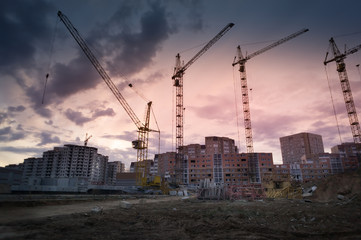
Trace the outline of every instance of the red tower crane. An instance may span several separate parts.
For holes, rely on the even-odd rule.
[[[251,178],[253,182],[259,182],[259,176],[257,176],[258,162],[254,155],[252,131],[250,110],[248,92],[246,70],[245,66],[247,61],[254,57],[263,53],[275,47],[296,37],[310,30],[307,29],[303,29],[299,31],[288,36],[273,43],[268,46],[253,53],[244,57],[243,57],[240,46],[237,47],[238,60],[231,65],[234,66],[238,64],[240,65],[239,69],[240,73],[241,85],[242,105],[243,107],[244,123],[246,142],[247,153],[249,154],[249,166]]]
[[[343,53],[340,52],[333,38],[329,40],[333,53],[334,57],[331,59],[327,60],[328,52],[327,53],[324,62],[324,66],[331,62],[336,61],[337,70],[339,77],[345,103],[351,129],[354,143],[361,143],[361,133],[360,126],[357,115],[356,108],[354,102],[348,77],[346,70],[346,65],[344,61],[348,55],[356,52],[361,49],[361,45],[359,45],[346,51]]]
[[[176,152],[176,164],[175,169],[176,173],[176,183],[185,183],[185,177],[183,171],[187,165],[184,161],[182,151],[184,132],[183,123],[184,125],[184,118],[183,95],[183,76],[188,68],[199,58],[214,44],[227,32],[235,25],[233,23],[229,23],[212,39],[191,59],[184,65],[182,66],[179,52],[176,56],[176,62],[172,78],[174,81],[173,85],[176,89],[175,95],[176,101]]]
[[[147,158],[148,150],[148,146],[149,132],[159,132],[159,131],[150,129],[149,123],[150,121],[150,114],[152,102],[150,100],[147,104],[147,108],[144,123],[141,122],[130,106],[120,92],[109,76],[101,65],[77,30],[72,24],[68,18],[59,10],[58,15],[61,21],[62,21],[88,58],[112,92],[124,109],[133,122],[136,126],[138,130],[138,139],[133,141],[132,142],[133,148],[137,149],[137,167],[136,171],[137,175],[137,185],[142,185],[142,179],[146,177],[146,165],[144,160],[148,159]]]

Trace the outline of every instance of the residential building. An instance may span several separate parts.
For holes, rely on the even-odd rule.
[[[77,191],[78,186],[84,188],[89,184],[101,185],[105,183],[108,157],[97,153],[97,148],[85,146],[81,146],[68,144],[63,147],[56,147],[52,150],[44,152],[42,158],[31,158],[25,159],[23,164],[22,185],[29,186],[53,186],[46,189],[49,191],[56,191],[57,187],[63,191],[66,191],[71,188],[71,191]],[[40,188],[35,190],[40,190]]]
[[[160,176],[165,178],[168,179],[175,174],[175,167],[176,153],[174,152],[165,152],[167,153],[157,154],[155,155],[155,159],[157,159],[158,165],[158,173]]]
[[[349,157],[358,157],[360,163],[361,155],[361,143],[346,142],[348,143],[343,143],[339,145],[337,145],[331,148],[331,153],[336,153]]]
[[[300,163],[303,156],[308,159],[312,154],[324,153],[324,148],[322,138],[322,136],[315,134],[302,132],[304,133],[300,133],[288,136],[282,137],[280,139],[281,150],[283,162],[285,164]]]
[[[190,144],[182,147],[182,154],[187,161],[185,182],[191,185],[197,185],[203,180],[208,179],[212,182],[219,183],[223,183],[227,185],[239,185],[251,183],[250,176],[254,175],[258,180],[258,182],[267,177],[272,173],[273,163],[272,153],[257,153],[253,154],[254,158],[257,163],[257,167],[253,172],[249,171],[249,154],[243,153],[238,153],[238,149],[233,139],[225,137],[210,136],[205,138],[205,144]],[[158,162],[158,172],[162,177],[170,172],[170,176],[174,176],[175,159],[176,153],[173,152],[156,155]]]
[[[106,173],[105,180],[106,178],[106,184],[111,185],[115,185],[117,182],[117,175],[120,173],[124,172],[124,168],[125,168],[124,164],[120,161],[116,161],[112,162],[107,162]]]
[[[278,169],[283,168],[285,173],[287,168],[289,169],[290,180],[293,180],[303,182],[309,182],[318,180],[326,178],[330,175],[337,174],[344,172],[351,171],[355,170],[359,168],[359,164],[356,156],[347,157],[341,154],[335,153],[320,153],[311,155],[308,159],[303,158],[300,163],[295,163],[279,165],[275,165],[274,173],[277,173]]]

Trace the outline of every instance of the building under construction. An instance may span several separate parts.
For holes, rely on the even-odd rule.
[[[281,182],[290,181],[306,182],[318,180],[328,177],[329,175],[359,169],[360,163],[357,153],[357,146],[353,143],[344,144],[333,147],[332,153],[325,153],[323,150],[322,137],[316,134],[300,133],[291,136],[298,137],[297,144],[288,146],[287,149],[296,154],[294,162],[279,164],[274,164],[272,153],[253,153],[257,163],[257,167],[255,172],[251,172],[249,165],[250,158],[248,153],[239,153],[233,139],[225,137],[210,136],[205,138],[205,144],[190,144],[182,147],[184,156],[187,160],[186,173],[186,180],[189,186],[200,186],[202,182],[208,179],[209,183],[222,184],[226,186],[246,186],[252,184],[266,184],[271,181]],[[174,167],[176,153],[169,152],[157,155],[158,163],[158,174],[162,176],[167,176],[171,177],[175,174]],[[313,151],[298,154],[299,147],[303,144],[302,140],[304,136],[313,136],[315,141],[305,141],[309,143],[308,148]],[[251,176],[252,174],[261,180],[257,183],[253,182]],[[305,150],[304,145],[301,149]]]

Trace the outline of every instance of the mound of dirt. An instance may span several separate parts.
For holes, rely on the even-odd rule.
[[[346,200],[359,201],[361,200],[361,169],[356,170],[358,171],[354,171],[340,174],[336,174],[314,184],[314,185],[318,187],[311,198],[313,201],[326,202],[342,200]]]

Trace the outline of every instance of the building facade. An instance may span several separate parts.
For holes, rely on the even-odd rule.
[[[310,182],[315,181],[326,178],[331,175],[355,170],[359,168],[360,166],[359,162],[356,156],[347,156],[337,153],[321,153],[317,154],[313,154],[309,159],[304,159],[299,163],[276,165],[274,169],[273,180],[282,179],[286,179],[286,176],[280,176],[284,174],[289,174],[289,181]]]
[[[256,153],[253,155],[257,162],[257,167],[252,173],[249,169],[249,154],[243,153],[239,153],[234,140],[226,137],[208,136],[210,137],[205,137],[205,144],[190,144],[182,147],[182,154],[187,161],[187,165],[185,169],[186,183],[195,186],[200,184],[200,182],[206,179],[218,184],[223,183],[227,185],[239,185],[251,183],[249,176],[256,175],[259,181],[268,177],[272,171],[273,165],[273,158],[271,153]],[[173,151],[172,153],[158,154],[158,173],[162,176],[169,174],[170,176],[174,176],[175,158],[176,155]]]
[[[339,145],[337,145],[331,148],[331,153],[337,153],[342,155],[346,157],[358,157],[358,158],[360,162],[361,156],[361,143],[357,143],[349,142],[347,143],[343,143]]]
[[[29,158],[24,160],[22,175],[22,185],[27,186],[52,186],[52,188],[46,188],[50,191],[61,189],[65,192],[71,184],[72,191],[81,185],[84,188],[89,185],[97,185],[112,184],[116,182],[116,174],[124,169],[124,164],[120,162],[108,162],[108,157],[98,153],[97,148],[85,146],[81,146],[68,144],[63,147],[56,147],[52,150],[44,152],[42,158]]]
[[[316,134],[310,133],[306,133],[302,132],[304,133],[300,133],[288,136],[282,137],[280,139],[281,150],[283,162],[284,164],[301,163],[302,157],[309,158],[313,154],[324,153],[324,148],[322,138],[322,136]]]

